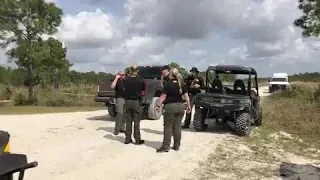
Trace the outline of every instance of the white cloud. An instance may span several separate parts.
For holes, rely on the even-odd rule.
[[[50,3],[56,3],[56,0],[45,0],[45,2]]]
[[[159,38],[155,38],[147,36],[133,36],[128,38],[121,44],[110,49],[108,49],[107,53],[98,60],[102,63],[112,65],[112,64],[123,65],[128,64],[126,65],[133,64],[143,64],[153,62],[153,63],[161,61],[161,57],[163,57],[163,54],[167,46],[170,42],[168,39]]]
[[[56,36],[68,47],[68,57],[75,65],[75,69],[92,70],[100,70],[116,72],[120,68],[132,64],[162,64],[174,61],[182,64],[188,68],[195,65],[203,68],[211,64],[237,64],[254,66],[264,73],[266,73],[284,65],[289,66],[294,71],[303,70],[301,65],[304,64],[311,68],[319,55],[320,51],[314,51],[320,46],[317,38],[310,38],[302,39],[300,30],[293,26],[294,19],[300,16],[296,0],[244,0],[240,1],[230,0],[203,0],[199,1],[189,0],[127,0],[124,6],[124,16],[120,17],[98,9],[92,12],[85,11],[74,15],[65,13],[60,31]]]
[[[67,46],[73,49],[90,48],[98,48],[103,46],[107,46],[121,39],[122,34],[121,33],[117,26],[116,21],[111,14],[106,14],[99,9],[94,12],[81,12],[76,15],[67,15],[63,18],[62,23],[60,27],[60,31],[57,36],[67,44]]]
[[[207,51],[202,49],[194,49],[190,51],[189,54],[195,56],[203,56],[207,54]]]

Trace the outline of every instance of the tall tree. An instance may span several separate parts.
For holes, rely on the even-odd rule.
[[[62,10],[53,3],[47,3],[43,0],[2,0],[0,8],[0,37],[1,45],[4,49],[13,43],[17,47],[9,49],[8,54],[15,61],[18,66],[27,69],[28,75],[29,96],[29,100],[31,100],[33,95],[33,89],[34,81],[33,83],[35,69],[39,66],[39,61],[44,53],[41,46],[42,36],[45,35],[51,35],[57,32],[61,22]]]
[[[305,37],[315,36],[315,37],[319,36],[320,32],[320,0],[299,0],[299,4],[298,8],[302,11],[303,15],[299,18],[294,21],[294,25],[303,29],[302,35]]]
[[[188,72],[185,68],[174,62],[172,62],[168,65],[173,68],[177,68],[179,71],[183,76],[187,76],[188,74]]]
[[[62,43],[58,40],[53,38],[49,38],[49,39],[43,42],[41,46],[42,46],[43,57],[39,58],[41,60],[39,64],[39,69],[37,73],[40,76],[42,84],[45,85],[49,84],[52,85],[56,85],[61,83],[61,81],[64,81],[66,77],[66,73],[68,72],[70,67],[72,66],[66,58],[67,48],[64,48]]]

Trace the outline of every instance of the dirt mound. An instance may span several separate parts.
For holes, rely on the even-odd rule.
[[[312,165],[303,165],[288,163],[285,162],[280,165],[280,176],[285,180],[320,180],[320,168]]]

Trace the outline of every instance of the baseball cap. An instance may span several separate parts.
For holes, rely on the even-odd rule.
[[[196,67],[192,67],[190,71],[191,72],[197,72],[198,73],[199,72],[197,68]]]

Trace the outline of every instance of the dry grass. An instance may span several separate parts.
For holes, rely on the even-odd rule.
[[[255,129],[253,134],[249,137],[239,137],[235,136],[222,144],[213,152],[205,162],[201,162],[199,168],[196,170],[197,178],[202,180],[207,179],[278,179],[279,175],[279,166],[282,162],[303,163],[320,163],[320,102],[319,95],[320,89],[317,84],[311,83],[295,83],[289,91],[278,93],[271,97],[265,97],[263,100],[263,125]]]
[[[320,83],[318,82],[306,82],[294,81],[296,82],[292,82],[292,84],[300,86],[305,86],[309,87],[313,89],[317,89],[318,88]]]
[[[300,138],[304,141],[308,143],[313,144],[320,148],[320,144],[319,140],[320,134],[320,107],[318,103],[313,104],[306,101],[300,101],[299,99],[283,98],[273,98],[266,100],[264,108],[265,113],[264,114],[265,123],[263,128],[268,130],[279,131],[283,131],[293,135]]]
[[[96,87],[92,85],[91,86],[87,85],[72,85],[64,87],[60,87],[59,89],[55,89],[51,88],[47,89],[43,89],[39,87],[34,87],[34,92],[35,98],[30,103],[28,100],[28,92],[26,87],[16,88],[0,85],[0,100],[12,100],[13,104],[17,106],[30,105],[46,106],[55,107],[81,106],[102,106],[102,103],[97,103],[93,100],[96,94]],[[3,105],[8,103],[2,103]]]
[[[103,110],[106,108],[104,107],[84,107],[86,106],[80,107],[53,107],[33,106],[3,106],[5,107],[0,107],[0,114],[3,115],[15,115],[20,114],[18,115],[25,114],[38,114],[55,113],[74,112],[92,111],[99,110]]]

